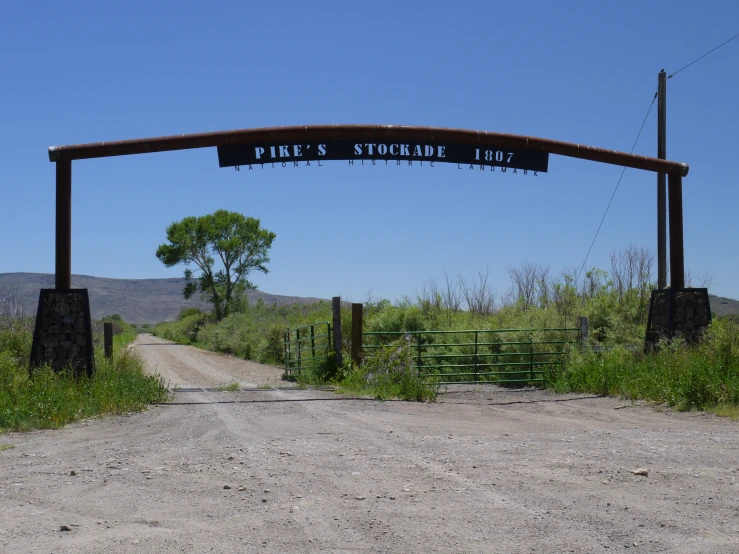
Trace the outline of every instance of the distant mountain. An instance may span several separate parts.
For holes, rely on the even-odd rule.
[[[121,315],[125,321],[137,323],[152,323],[175,319],[182,308],[191,307],[209,308],[199,300],[185,300],[182,294],[185,284],[184,278],[153,279],[119,279],[103,278],[79,275],[72,275],[72,288],[87,288],[90,294],[92,317],[97,318],[116,313]],[[16,295],[28,312],[35,315],[40,288],[54,288],[54,276],[50,274],[26,273],[0,273],[0,300],[9,292]],[[255,303],[261,299],[267,304],[287,305],[297,303],[312,303],[322,299],[275,295],[256,290],[246,291],[250,302]],[[718,316],[739,315],[739,301],[709,294],[711,311]]]
[[[208,307],[199,300],[185,300],[182,293],[185,285],[185,278],[149,279],[121,279],[103,278],[80,275],[72,275],[72,288],[87,288],[90,298],[92,318],[98,318],[116,313],[121,315],[125,321],[137,323],[152,323],[174,319],[183,307]],[[54,276],[50,274],[26,273],[0,273],[0,298],[10,292],[16,295],[29,313],[35,315],[40,288],[54,288]],[[261,299],[267,304],[287,305],[297,303],[313,303],[321,299],[275,295],[256,290],[249,290],[246,294],[250,302],[255,303]]]
[[[739,315],[739,301],[727,298],[715,296],[709,294],[709,299],[711,311],[717,316]]]

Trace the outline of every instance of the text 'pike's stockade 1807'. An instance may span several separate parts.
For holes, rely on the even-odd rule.
[[[517,169],[536,172],[546,172],[548,167],[548,152],[471,144],[430,142],[417,143],[405,142],[361,142],[343,139],[334,140],[290,142],[243,145],[238,144],[218,146],[219,167],[245,166],[251,169],[255,166],[279,163],[297,166],[302,162],[308,166],[313,162],[328,160],[368,161],[374,165],[379,161],[402,161],[433,164],[438,162],[457,164],[461,166],[481,166]]]

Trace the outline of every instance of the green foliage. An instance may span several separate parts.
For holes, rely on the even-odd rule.
[[[198,337],[199,330],[210,320],[209,314],[193,309],[191,310],[183,310],[179,319],[173,322],[166,322],[156,325],[153,331],[154,335],[182,344],[196,344]]]
[[[0,355],[4,354],[9,357],[29,359],[32,345],[32,333],[29,326],[20,321],[8,320],[0,323]]]
[[[396,398],[412,401],[424,401],[431,402],[435,401],[438,393],[438,383],[434,381],[430,382],[419,376],[414,366],[410,343],[403,338],[382,348],[373,351],[373,355],[368,357],[359,368],[344,369],[342,378],[339,383],[341,390],[358,394],[370,394],[379,399],[387,399]]]
[[[268,325],[263,334],[264,338],[259,351],[259,360],[265,362],[280,363],[284,363],[284,327],[276,322]]]
[[[31,378],[28,371],[28,357],[30,353],[31,331],[10,326],[0,331],[0,430],[27,430],[39,428],[57,428],[69,422],[106,413],[120,413],[141,410],[151,403],[161,402],[167,398],[168,392],[161,378],[145,374],[141,361],[121,347],[132,334],[121,333],[118,337],[118,350],[112,360],[106,359],[96,350],[95,363],[96,371],[92,378],[83,377],[77,380],[68,372],[56,373],[48,368],[36,370]]]
[[[719,406],[739,405],[739,326],[730,322],[715,322],[703,342],[698,347],[689,347],[679,341],[663,344],[654,354],[645,354],[640,350],[628,349],[620,345],[601,353],[589,352],[573,356],[566,370],[553,377],[551,387],[556,391],[594,392],[599,394],[646,400],[667,404],[682,410],[697,409],[704,410]]]
[[[663,402],[681,409],[721,409],[734,414],[739,403],[739,322],[731,318],[716,318],[704,343],[697,348],[687,348],[677,342],[663,346],[655,356],[642,353],[650,288],[647,270],[638,269],[648,262],[647,255],[631,248],[626,264],[616,259],[612,275],[596,268],[586,273],[584,281],[576,284],[574,274],[565,273],[558,279],[548,279],[548,270],[531,266],[514,274],[524,279],[533,276],[531,286],[513,286],[503,302],[493,303],[481,277],[475,290],[484,297],[467,299],[480,310],[463,310],[447,296],[429,292],[415,302],[405,298],[394,304],[386,300],[366,302],[364,309],[364,332],[401,332],[439,330],[463,330],[540,329],[578,326],[581,314],[590,317],[591,345],[605,352],[571,353],[564,370],[549,375],[548,386],[558,391],[590,392]],[[238,295],[231,313],[221,321],[197,311],[184,312],[178,321],[156,326],[154,333],[165,338],[272,364],[284,364],[283,330],[332,319],[330,302],[288,306],[251,305]],[[344,390],[386,398],[432,399],[408,369],[406,347],[396,342],[394,348],[378,350],[357,370],[346,364],[337,370],[332,358],[311,368],[305,368],[296,376],[300,385],[334,384]],[[509,333],[498,333],[479,352],[501,354],[497,361],[517,361],[513,354],[521,347],[496,344],[528,339]],[[346,361],[351,350],[351,310],[342,306],[342,350]],[[485,377],[491,381],[508,380],[517,385],[529,383],[528,370],[510,369],[508,375]],[[449,347],[449,353],[459,355],[455,363],[475,363],[469,347]],[[439,336],[423,334],[422,345],[429,347],[443,340]],[[562,337],[538,333],[533,340],[558,340]],[[382,340],[366,338],[368,343],[381,344]]]
[[[327,357],[318,361],[313,365],[309,365],[294,373],[295,381],[301,386],[310,386],[339,385],[343,379],[346,371],[352,367],[347,361],[342,368],[337,368],[335,362],[335,354],[332,350]]]
[[[109,322],[120,322],[118,323],[125,322],[120,314],[110,314],[112,315],[103,316],[100,321]]]
[[[157,336],[183,344],[189,344],[213,351],[236,355],[241,358],[279,365],[284,362],[284,352],[283,333],[287,327],[296,327],[307,323],[330,320],[331,314],[331,304],[323,301],[312,304],[296,304],[288,306],[268,305],[260,301],[254,305],[242,300],[237,303],[239,310],[231,313],[219,322],[209,314],[194,310],[183,311],[177,321],[157,324],[152,332]],[[344,321],[352,322],[348,309],[343,316]],[[351,336],[348,330],[344,336]]]
[[[208,302],[213,304],[215,319],[220,320],[232,311],[234,297],[248,288],[256,288],[246,277],[253,271],[267,273],[268,253],[276,234],[261,228],[258,219],[225,210],[219,210],[211,214],[199,217],[186,217],[182,221],[172,223],[166,230],[168,244],[161,244],[156,251],[157,258],[168,267],[180,264],[194,264],[200,273],[195,282],[191,268],[185,268],[185,277],[188,281],[183,293],[186,299],[199,291]],[[216,269],[216,257],[223,269]]]

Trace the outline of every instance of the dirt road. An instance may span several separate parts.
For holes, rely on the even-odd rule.
[[[157,406],[145,413],[85,422],[55,431],[0,435],[0,443],[16,446],[0,453],[0,552],[496,552],[507,553],[594,552],[739,553],[739,425],[709,415],[662,412],[613,399],[487,388],[450,389],[436,405],[352,399],[321,391],[252,389],[238,392],[178,392],[170,404]],[[165,364],[207,359],[218,370],[221,357],[174,346],[154,346],[145,339],[137,349],[162,372],[177,370]],[[213,375],[199,383],[195,374],[182,379],[190,386],[211,386]],[[262,384],[263,376],[253,377],[245,370],[238,382]],[[648,476],[633,475],[637,468],[648,469]]]
[[[204,351],[193,347],[179,345],[148,334],[143,334],[138,337],[135,343],[135,348],[145,361],[150,371],[161,374],[171,389],[202,388],[216,388],[236,384],[243,388],[273,387],[277,388],[292,387],[291,383],[282,380],[282,368],[241,360],[235,357]]]

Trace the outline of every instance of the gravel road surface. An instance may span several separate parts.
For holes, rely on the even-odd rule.
[[[234,357],[201,350],[193,347],[176,344],[148,334],[138,335],[134,347],[144,360],[149,370],[161,374],[171,389],[180,388],[215,388],[227,386],[236,383],[242,388],[272,387],[277,388],[292,387],[291,383],[282,380],[283,368],[247,361]]]
[[[454,387],[433,404],[390,402],[348,398],[328,392],[297,389],[177,392],[170,403],[153,407],[146,413],[84,421],[57,431],[0,434],[0,444],[15,447],[0,451],[0,552],[107,552],[452,552],[549,553],[554,552],[739,553],[739,424],[707,414],[663,412],[616,399],[489,387]],[[236,380],[245,387],[279,382],[279,370],[140,337],[137,349],[152,371],[156,369],[175,384],[206,388]]]

